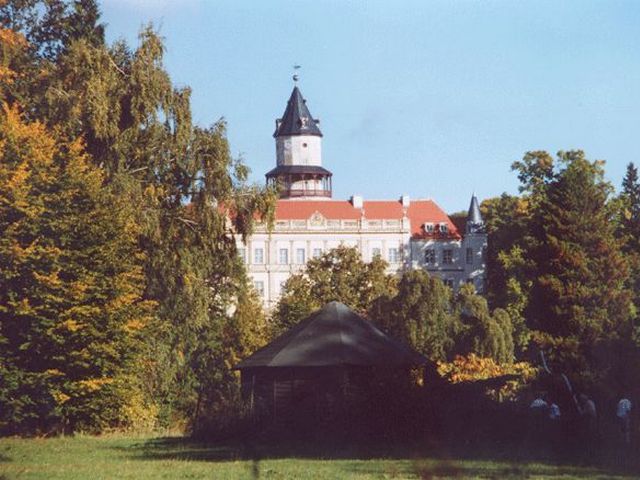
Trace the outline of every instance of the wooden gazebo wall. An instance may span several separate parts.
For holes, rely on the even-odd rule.
[[[342,411],[347,401],[355,399],[363,391],[371,369],[367,367],[353,367],[336,366],[332,367],[313,367],[247,368],[242,371],[242,387],[243,397],[248,401],[253,413],[259,416],[268,416],[278,423],[286,423],[293,420],[303,421],[327,419]]]

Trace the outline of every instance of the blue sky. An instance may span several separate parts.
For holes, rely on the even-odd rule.
[[[317,1],[104,0],[101,6],[109,40],[124,38],[135,46],[140,26],[152,21],[166,41],[166,65],[175,83],[192,87],[194,120],[203,126],[225,117],[233,155],[241,155],[252,169],[252,180],[263,184],[264,174],[275,165],[274,120],[282,114],[292,87],[292,64],[302,64],[300,87],[313,115],[321,120],[324,166],[333,172],[334,199],[360,194],[369,199],[390,199],[405,193],[414,198],[432,198],[449,212],[466,209],[472,192],[483,198],[517,192],[518,182],[509,165],[529,150],[555,151],[582,148],[589,158],[607,160],[607,176],[618,189],[628,161],[640,162],[637,141],[640,137],[640,1],[461,1]]]

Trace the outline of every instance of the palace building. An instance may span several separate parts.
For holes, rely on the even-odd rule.
[[[325,251],[343,245],[357,248],[366,262],[379,255],[388,262],[390,274],[414,268],[421,268],[438,277],[455,290],[463,283],[473,283],[478,292],[483,292],[485,279],[485,255],[487,237],[476,196],[472,196],[467,219],[463,225],[456,225],[432,199],[412,199],[405,194],[394,200],[370,200],[354,195],[348,200],[333,200],[332,195],[332,173],[322,166],[322,134],[319,128],[319,121],[313,118],[299,89],[295,85],[282,118],[276,120],[276,129],[273,135],[276,142],[276,167],[266,174],[267,184],[279,184],[281,198],[277,202],[274,228],[269,232],[264,225],[258,225],[253,234],[244,244],[239,240],[238,248],[257,291],[262,297],[267,308],[273,307],[279,298],[282,287],[289,276],[302,268],[308,259],[319,256]]]

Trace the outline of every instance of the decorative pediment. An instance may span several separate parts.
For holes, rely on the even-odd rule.
[[[309,218],[309,222],[311,226],[324,226],[326,223],[326,219],[319,211],[315,211]]]

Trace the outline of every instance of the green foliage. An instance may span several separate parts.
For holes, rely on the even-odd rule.
[[[366,314],[376,299],[384,295],[390,295],[394,290],[395,279],[385,273],[387,263],[378,256],[369,263],[365,263],[357,249],[341,246],[324,253],[321,257],[309,260],[303,272],[291,276],[286,282],[280,299],[273,315],[275,331],[280,332],[296,324],[312,312],[331,301],[340,301],[361,314]]]
[[[527,199],[504,194],[500,197],[486,200],[480,205],[486,225],[488,237],[487,262],[487,294],[490,305],[494,308],[504,308],[508,313],[513,326],[513,334],[516,353],[520,354],[526,350],[530,339],[530,331],[526,323],[524,312],[527,305],[531,286],[530,273],[533,266],[531,259],[525,256],[524,252],[531,242],[530,229],[530,217]]]
[[[522,285],[531,285],[525,312],[530,326],[545,333],[536,337],[538,343],[548,350],[555,366],[588,383],[602,381],[608,374],[610,366],[596,356],[599,346],[612,340],[630,338],[632,313],[631,294],[628,287],[629,271],[627,261],[622,252],[622,243],[616,235],[615,206],[609,199],[613,189],[604,179],[603,162],[589,162],[581,151],[559,152],[557,164],[545,152],[528,153],[524,161],[513,164],[523,184],[522,190],[528,193],[529,217],[527,221],[530,236],[522,243],[523,257],[530,263],[520,275]]]
[[[67,429],[100,429],[128,424],[124,409],[140,389],[133,375],[154,309],[154,303],[143,299],[144,279],[142,268],[144,257],[137,244],[138,228],[132,210],[126,202],[103,187],[103,174],[90,164],[79,142],[69,144],[59,140],[38,123],[24,123],[16,109],[4,108],[0,122],[0,253],[0,333],[3,345],[0,366],[6,373],[2,409],[5,425],[10,430],[34,430],[56,423]]]
[[[633,300],[635,308],[634,316],[637,316],[640,311],[640,182],[637,169],[633,163],[629,163],[622,184],[622,190],[619,197],[620,219],[619,221],[618,234],[622,239],[624,243],[622,248],[629,262],[630,270],[629,286],[633,294]]]
[[[535,214],[534,227],[538,233],[539,244],[531,253],[537,263],[537,272],[529,311],[532,319],[539,328],[552,334],[564,336],[575,335],[588,343],[607,336],[624,335],[629,332],[630,299],[628,289],[624,287],[628,274],[628,268],[620,249],[621,245],[614,235],[613,211],[609,207],[607,200],[612,190],[610,185],[603,180],[602,162],[588,162],[582,152],[560,152],[559,159],[561,166],[557,175],[547,184],[546,195],[540,199],[540,208]]]
[[[454,339],[460,324],[451,309],[451,291],[440,279],[429,276],[424,270],[412,270],[403,274],[398,283],[398,293],[392,297],[384,296],[377,299],[370,310],[370,317],[388,333],[392,336],[405,341],[419,352],[433,360],[445,360],[454,347]]]
[[[472,285],[466,284],[461,287],[455,298],[455,307],[461,323],[460,333],[456,342],[456,353],[461,354],[474,353],[483,358],[491,358],[500,363],[509,363],[513,361],[514,354],[513,329],[508,313],[501,309],[496,309],[491,316],[486,299],[476,294]]]
[[[122,42],[106,46],[96,3],[92,0],[13,0],[0,4],[2,51],[0,95],[10,105],[21,104],[27,117],[49,127],[60,143],[69,144],[82,137],[88,165],[101,173],[101,187],[111,195],[113,214],[131,215],[136,228],[121,233],[122,222],[87,217],[77,228],[112,229],[113,238],[125,233],[134,239],[141,252],[135,257],[139,270],[135,283],[146,300],[157,305],[146,329],[135,378],[130,381],[145,394],[134,403],[153,401],[163,423],[194,417],[204,396],[215,397],[208,377],[221,379],[216,389],[234,388],[228,365],[235,352],[253,345],[245,330],[255,321],[261,323],[254,308],[250,316],[229,317],[228,311],[250,304],[243,268],[237,260],[234,235],[250,235],[256,214],[270,224],[275,202],[275,192],[247,185],[248,169],[231,156],[226,136],[226,124],[222,120],[207,128],[192,126],[189,88],[175,88],[163,65],[164,43],[150,26],[142,30],[135,50]],[[85,407],[101,412],[104,406],[92,404]],[[249,342],[240,349],[237,342]],[[113,281],[118,271],[112,267]],[[50,210],[63,215],[66,211]]]

